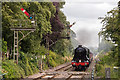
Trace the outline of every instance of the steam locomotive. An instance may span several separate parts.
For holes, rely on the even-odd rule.
[[[85,70],[86,68],[89,67],[90,63],[92,62],[93,59],[93,54],[91,53],[90,50],[87,48],[86,47],[83,47],[86,51],[84,52],[77,53],[77,55],[74,55],[74,56],[72,60],[71,63],[73,67],[75,67],[75,70]],[[83,57],[84,56],[84,58]],[[75,54],[76,54],[76,53]]]

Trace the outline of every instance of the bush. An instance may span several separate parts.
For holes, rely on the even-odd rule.
[[[13,60],[6,60],[2,62],[3,68],[4,69],[9,73],[5,75],[5,78],[11,78],[9,79],[18,78],[25,78],[23,77],[31,75],[39,71],[38,60],[40,59],[36,58],[38,59],[35,59],[35,55],[31,54],[27,55],[29,54],[24,54],[24,53],[19,51],[20,54],[18,64],[14,63]],[[50,66],[55,67],[61,64],[65,63],[65,61],[62,57],[62,56],[55,53],[51,51],[49,51],[49,56],[48,54],[49,62]],[[46,64],[43,64],[43,69],[48,69],[48,64],[46,63],[47,61],[47,59],[45,59],[42,61]],[[37,57],[41,56],[39,55],[41,54],[37,55]],[[43,53],[45,53],[44,51]]]
[[[6,70],[8,72],[5,76],[5,78],[13,79],[14,78],[21,78],[26,76],[31,75],[34,73],[38,72],[39,71],[37,67],[34,63],[29,61],[29,59],[26,54],[25,54],[22,52],[20,52],[20,56],[19,59],[20,57],[18,64],[14,63],[14,61],[12,60],[6,60],[2,62],[2,68]]]
[[[54,53],[55,52],[50,51],[50,56],[49,54],[50,60],[49,58],[50,62],[50,65],[54,67],[64,63],[66,62],[62,59],[62,56]]]
[[[102,76],[103,78],[104,74],[104,70],[102,65],[97,64],[96,67],[96,71],[97,75],[96,73],[97,76]]]
[[[53,60],[55,59],[49,58],[49,62],[50,66],[54,67],[58,64]]]
[[[22,51],[20,55],[21,60],[20,64],[22,64],[20,66],[24,69],[25,73],[26,76],[34,74],[33,73],[33,72],[29,64],[28,60],[29,60],[27,56],[28,55],[25,55]]]
[[[37,73],[39,71],[37,67],[31,62],[29,63],[31,68],[33,72],[33,73]]]
[[[116,70],[116,72],[113,68],[116,64],[117,66],[118,58],[116,55],[117,55],[115,52],[111,51],[110,53],[109,51],[107,55],[102,55],[104,56],[100,57],[100,61],[99,61],[97,65],[96,63],[96,75],[98,76],[102,76],[100,77],[105,78],[105,68],[110,68],[111,76],[109,77],[114,78],[119,78],[118,73],[120,71]]]
[[[24,73],[24,71],[20,66],[13,62],[13,60],[5,60],[7,61],[3,61],[2,64],[3,65],[2,68],[6,70],[8,72],[5,76],[5,78],[20,78],[25,76]]]

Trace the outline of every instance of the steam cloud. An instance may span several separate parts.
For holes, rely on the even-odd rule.
[[[94,34],[96,34],[94,31],[89,31],[90,30],[82,29],[78,31],[76,34],[77,34],[77,39],[79,43],[85,46],[91,46],[92,44],[95,44],[96,41],[95,41],[96,40],[94,36]],[[94,40],[95,39],[95,40]]]

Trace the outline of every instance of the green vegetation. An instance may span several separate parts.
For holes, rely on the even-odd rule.
[[[9,79],[18,78],[24,78],[25,77],[33,74],[39,72],[39,66],[38,62],[40,59],[41,58],[35,59],[34,60],[34,56],[32,57],[30,57],[26,54],[22,52],[20,52],[20,55],[18,64],[14,63],[14,61],[12,60],[6,60],[2,62],[2,68],[5,69],[5,70],[7,74],[6,73],[5,78],[11,78]],[[50,66],[54,67],[64,63],[66,62],[63,60],[61,55],[58,55],[51,51],[50,50],[49,61]],[[47,65],[46,62],[48,60],[44,59],[43,64],[44,62],[43,69],[48,69],[48,66],[45,65]]]
[[[108,12],[107,13],[107,14],[103,20],[102,19],[103,27],[101,32],[99,32],[100,37],[102,35],[104,38],[100,44],[99,48],[100,54],[99,52],[98,58],[101,60],[97,62],[96,67],[96,76],[101,76],[99,77],[105,78],[105,68],[110,68],[111,72],[111,73],[110,77],[113,78],[120,78],[120,69],[115,69],[112,67],[120,67],[120,55],[119,50],[120,52],[119,48],[120,50],[120,35],[119,37],[120,33],[120,15],[119,11],[120,12],[118,8],[117,7],[112,10]]]
[[[46,56],[48,58],[43,59],[43,69],[47,69],[50,67],[54,67],[64,63],[70,60],[65,56],[70,56],[72,52],[73,46],[72,48],[71,41],[68,39],[63,39],[60,37],[69,37],[68,31],[72,31],[66,26],[71,24],[67,21],[66,22],[66,17],[60,9],[64,7],[62,6],[66,3],[64,2],[3,2],[2,5],[2,38],[3,48],[2,46],[3,59],[2,63],[3,73],[7,73],[5,76],[5,78],[13,79],[14,78],[23,78],[27,76],[31,75],[40,71],[41,57],[43,55],[50,54]],[[13,31],[10,30],[10,28],[33,28],[33,26],[36,30],[30,34],[17,44],[19,44],[19,59],[18,64],[14,63],[13,58],[13,54],[14,35]],[[24,8],[30,15],[35,14],[34,18],[35,18],[37,24],[34,26],[31,25],[31,20],[19,9]],[[23,36],[20,32],[19,35],[19,41]],[[22,31],[23,34],[27,34],[29,32],[27,31]],[[46,35],[47,37],[48,35],[48,43],[47,40]]]
[[[119,51],[120,47],[119,49],[120,45],[119,42],[120,44],[120,35],[119,37],[120,33],[120,26],[119,28],[120,22],[120,16],[119,18],[120,14],[118,8],[117,7],[112,10],[108,12],[107,13],[107,14],[103,20],[102,19],[103,27],[101,32],[99,32],[99,35],[103,35],[105,37],[103,38],[113,43],[115,47],[114,51],[116,49],[117,49],[119,50],[115,53],[118,54],[118,58],[119,56],[120,58],[120,54],[117,53],[119,53],[120,49]],[[120,66],[120,64],[118,60],[118,65],[116,66]]]
[[[111,78],[120,78],[118,74],[119,74],[118,71],[118,69],[115,70],[113,67],[117,66],[118,56],[118,54],[114,55],[116,53],[112,51],[107,53],[106,54],[106,55],[101,54],[103,53],[99,54],[99,57],[100,61],[98,61],[97,65],[96,63],[96,76],[101,76],[99,77],[105,78],[105,68],[110,68],[111,72],[111,76],[110,74]]]

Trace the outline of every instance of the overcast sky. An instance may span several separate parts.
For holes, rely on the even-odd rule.
[[[117,5],[117,4],[119,0],[65,0],[66,4],[65,4],[63,9],[62,10],[63,12],[66,16],[68,21],[72,24],[74,22],[76,22],[76,24],[70,28],[76,33],[77,37],[76,38],[79,42],[81,44],[88,47],[97,47],[98,45],[98,33],[100,30],[102,26],[101,21],[102,20],[98,20],[98,17],[104,17],[107,13],[109,11],[118,6]]]

